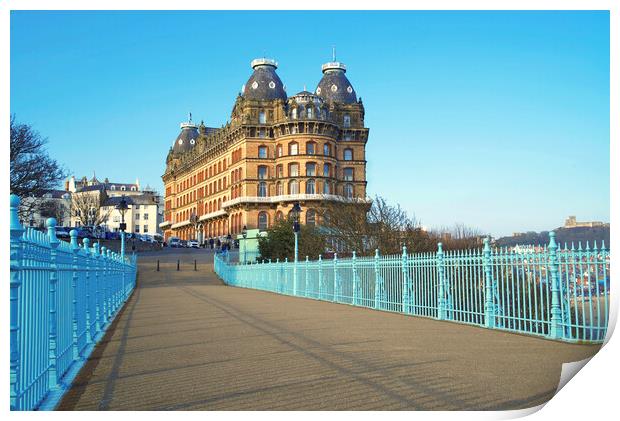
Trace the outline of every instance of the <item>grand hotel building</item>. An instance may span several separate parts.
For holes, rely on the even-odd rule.
[[[334,60],[322,66],[323,75],[314,92],[303,91],[289,97],[276,71],[278,65],[274,60],[261,58],[251,61],[253,72],[235,101],[230,121],[223,127],[216,129],[189,121],[181,124],[181,130],[167,156],[165,173],[162,177],[165,187],[164,221],[160,226],[166,238],[176,236],[182,239],[219,237],[239,234],[244,226],[265,230],[276,220],[287,215],[295,202],[300,202],[302,209],[301,222],[309,224],[320,223],[317,210],[327,201],[348,200],[366,203],[366,168],[365,149],[369,129],[364,127],[364,107],[345,74],[346,66]]]

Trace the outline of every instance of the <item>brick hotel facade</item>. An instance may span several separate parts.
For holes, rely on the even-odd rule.
[[[353,200],[366,205],[366,165],[365,148],[369,130],[364,127],[364,107],[346,76],[346,65],[335,60],[322,66],[323,76],[314,92],[303,91],[288,97],[283,84],[276,72],[277,62],[265,58],[252,61],[252,74],[235,101],[230,121],[218,130],[190,121],[181,124],[181,130],[167,156],[165,173],[162,177],[165,186],[164,221],[160,226],[166,238],[176,236],[185,239],[197,238],[200,242],[207,238],[239,234],[243,228],[266,230],[275,220],[286,216],[295,202],[300,202],[302,209],[301,222],[309,224],[320,224],[318,211],[326,201]]]

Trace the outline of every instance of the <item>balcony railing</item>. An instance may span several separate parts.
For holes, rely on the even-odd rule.
[[[267,204],[283,202],[302,201],[324,200],[344,202],[363,203],[371,203],[371,198],[346,198],[340,195],[326,194],[290,194],[288,195],[280,195],[268,197],[246,196],[235,198],[222,203],[222,207],[225,209],[241,203],[248,203]]]

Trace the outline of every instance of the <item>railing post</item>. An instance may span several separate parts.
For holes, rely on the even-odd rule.
[[[19,289],[21,285],[22,243],[22,237],[24,230],[19,221],[18,210],[20,201],[18,195],[11,195],[10,198],[10,406],[11,410],[20,409],[21,379],[19,368],[21,356],[21,345],[19,341],[19,313],[20,309],[19,296]]]
[[[496,328],[496,307],[494,301],[493,286],[492,265],[491,250],[488,237],[484,239],[484,248],[483,265],[485,276],[485,323],[487,328]]]
[[[59,386],[58,382],[57,365],[57,358],[58,354],[57,345],[57,329],[58,325],[57,312],[57,295],[56,291],[58,279],[57,256],[57,249],[60,242],[56,237],[55,228],[57,224],[55,218],[48,218],[46,222],[47,232],[50,244],[50,278],[49,301],[50,324],[49,329],[49,354],[48,382],[50,390],[57,390]]]
[[[304,291],[303,296],[306,297],[308,296],[308,290],[309,272],[309,268],[308,270],[309,262],[309,256],[306,256],[305,265],[305,276]]]
[[[384,297],[384,282],[383,278],[380,273],[380,263],[379,251],[377,248],[375,251],[374,265],[375,273],[375,292],[374,309],[381,309],[383,305]]]
[[[333,264],[334,277],[333,294],[333,300],[334,302],[338,302],[339,296],[339,290],[338,292],[339,287],[338,268],[338,264],[337,253],[334,253]]]
[[[114,301],[114,294],[113,296],[114,288],[114,278],[112,256],[112,252],[108,247],[106,250],[106,263],[107,267],[108,277],[107,286],[108,284],[107,305],[108,312],[107,315],[110,322],[114,311],[113,307]]]
[[[318,260],[318,297],[321,301],[323,298],[323,283],[322,276],[323,278],[322,267],[322,257],[319,253]]]
[[[357,275],[356,260],[356,253],[354,250],[352,253],[352,286],[353,304],[358,306],[359,302],[359,288]]]
[[[107,249],[105,246],[101,246],[101,252],[102,274],[102,310],[102,326],[106,325],[108,318],[108,302],[107,298],[108,290],[108,283],[109,283],[107,267]]]
[[[73,361],[79,360],[78,341],[78,299],[77,301],[78,293],[77,291],[78,287],[78,261],[79,257],[78,255],[80,248],[77,239],[77,230],[70,230],[70,242],[72,254],[72,281],[71,285],[72,297],[72,355]]]
[[[402,248],[401,263],[401,268],[403,281],[402,298],[402,303],[403,313],[407,314],[411,313],[411,279],[409,278],[408,267],[408,262],[407,249],[404,244]]]
[[[549,233],[550,241],[548,248],[549,255],[548,258],[548,269],[551,276],[551,315],[549,335],[550,339],[559,339],[563,338],[563,334],[560,289],[558,273],[558,266],[559,266],[557,254],[558,247],[555,238],[556,233],[552,231]]]
[[[99,242],[94,244],[94,256],[95,280],[95,314],[96,332],[99,333],[103,325],[102,320],[101,295],[100,286],[100,259],[101,261],[100,252],[100,246]]]
[[[436,257],[437,272],[438,282],[438,311],[437,318],[440,320],[446,320],[446,301],[445,297],[444,270],[444,255],[441,241],[439,242]]]
[[[86,324],[86,343],[91,344],[93,340],[91,332],[91,309],[90,305],[91,299],[90,269],[90,265],[92,258],[92,251],[90,248],[90,239],[84,237],[83,242],[83,247],[86,254],[85,263],[85,277],[86,299],[86,312],[85,316]]]

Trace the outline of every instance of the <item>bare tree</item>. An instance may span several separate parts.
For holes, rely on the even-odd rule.
[[[28,124],[23,124],[15,122],[15,115],[11,115],[10,120],[10,192],[17,195],[21,198],[30,197],[39,197],[47,190],[53,189],[67,174],[54,159],[50,158],[44,147],[48,140],[43,137]],[[21,208],[20,214],[32,214],[32,209]],[[34,206],[34,200],[27,202]]]
[[[78,218],[83,226],[97,226],[108,220],[111,210],[102,206],[106,196],[104,191],[94,191],[92,192],[80,192],[72,194],[71,212],[74,217]]]
[[[484,236],[481,230],[468,226],[463,223],[456,223],[451,227],[442,227],[433,229],[430,233],[431,237],[437,241],[443,243],[445,249],[464,249],[477,248],[481,246]]]
[[[69,209],[62,203],[56,200],[44,200],[40,202],[38,207],[38,211],[42,218],[47,218],[54,217],[58,222],[58,224],[63,224],[63,222],[69,215]]]

